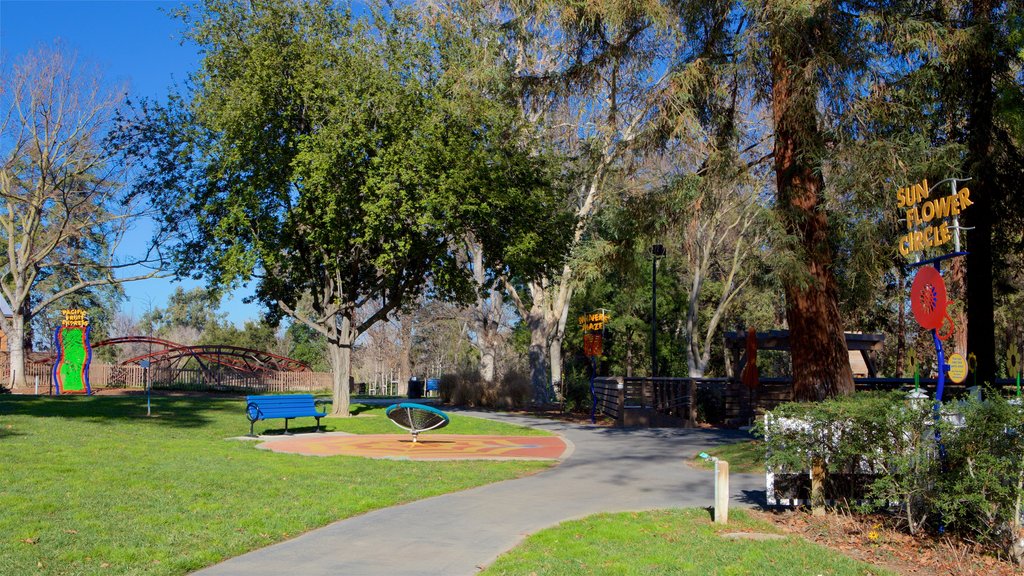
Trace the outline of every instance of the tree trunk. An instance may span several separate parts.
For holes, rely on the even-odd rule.
[[[547,399],[548,357],[548,334],[543,311],[538,309],[536,302],[527,319],[527,323],[530,330],[530,344],[528,353],[529,357],[531,383],[534,393],[534,403],[544,403]]]
[[[794,400],[817,400],[853,392],[854,388],[842,324],[838,309],[836,281],[833,272],[826,214],[822,205],[824,181],[820,168],[814,158],[823,148],[823,137],[818,126],[817,90],[805,69],[810,66],[813,47],[793,36],[817,37],[807,24],[806,36],[793,29],[775,29],[771,57],[772,81],[772,107],[775,130],[774,158],[777,181],[777,208],[789,234],[796,238],[798,253],[785,281],[786,313],[790,336]]]
[[[493,386],[495,379],[495,351],[493,346],[481,342],[480,351],[481,357],[480,357],[478,373],[483,386],[489,388]]]
[[[551,383],[556,397],[560,398],[562,390],[563,369],[562,348],[563,338],[552,338],[549,349],[549,354],[551,378]]]
[[[350,416],[350,388],[352,361],[352,345],[354,338],[350,318],[344,315],[340,328],[333,331],[337,337],[329,339],[328,344],[333,376],[333,401],[332,416]]]
[[[977,360],[976,376],[979,383],[994,382],[996,370],[995,356],[992,235],[993,231],[993,202],[995,181],[992,157],[994,91],[993,86],[993,32],[991,22],[994,3],[990,0],[974,0],[971,4],[973,31],[971,53],[967,60],[970,91],[967,125],[967,168],[972,179],[969,183],[973,205],[964,212],[964,226],[975,228],[968,233],[967,280],[967,331],[968,349],[976,354]]]
[[[399,361],[399,376],[395,392],[399,396],[406,396],[408,393],[408,382],[412,375],[412,368],[411,364],[413,321],[411,315],[405,314],[400,315],[401,331],[401,345]]]
[[[23,388],[27,386],[27,379],[25,376],[25,359],[26,355],[25,340],[25,317],[19,313],[15,313],[10,317],[11,333],[7,335],[9,358],[9,376],[8,385],[15,388]]]

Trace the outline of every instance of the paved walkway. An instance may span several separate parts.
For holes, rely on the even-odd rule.
[[[743,434],[724,431],[672,429],[627,430],[585,426],[508,415],[463,412],[472,415],[543,428],[563,435],[576,446],[572,455],[556,467],[538,474],[379,510],[332,524],[287,541],[248,553],[196,573],[203,576],[228,575],[334,575],[357,576],[471,575],[493,562],[498,555],[516,546],[525,536],[567,520],[596,513],[678,507],[709,507],[713,497],[713,474],[688,467],[684,460],[702,449],[742,438]],[[764,502],[764,475],[731,475],[732,501],[745,505]]]

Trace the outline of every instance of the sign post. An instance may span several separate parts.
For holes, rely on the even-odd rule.
[[[150,374],[150,369],[151,363],[149,359],[144,359],[139,362],[139,364],[144,370],[144,384],[146,392],[147,408],[147,417],[151,416],[151,397]]]
[[[598,370],[600,357],[603,353],[603,336],[604,328],[610,317],[604,309],[600,308],[598,312],[580,315],[577,319],[583,332],[584,346],[584,354],[590,360],[591,366],[590,390],[592,400],[591,421],[596,424],[596,410],[597,400],[594,387],[594,383]]]

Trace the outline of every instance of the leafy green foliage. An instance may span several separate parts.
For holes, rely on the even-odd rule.
[[[944,466],[946,472],[936,476],[936,506],[944,523],[951,529],[970,535],[979,541],[1006,551],[1018,535],[1009,528],[1013,525],[1019,526],[1022,500],[1024,496],[1024,413],[1019,403],[1013,404],[994,394],[983,402],[971,401],[957,408],[963,419],[962,427],[946,426],[942,433],[947,456]]]
[[[942,526],[1002,551],[1009,550],[1024,494],[1024,440],[1018,430],[1024,430],[1024,410],[993,393],[985,400],[950,401],[942,405],[942,418],[936,425],[932,402],[926,398],[910,400],[904,392],[864,393],[819,403],[791,403],[776,408],[766,418],[759,431],[765,438],[768,466],[781,471],[807,471],[816,458],[824,461],[830,474],[859,474],[868,486],[866,507],[875,509],[896,506],[910,532]],[[936,426],[942,439],[936,438]]]

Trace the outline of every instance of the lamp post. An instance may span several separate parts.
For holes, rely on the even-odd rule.
[[[657,269],[658,259],[664,257],[666,253],[665,247],[660,244],[651,245],[651,253],[653,262],[652,271],[652,299],[651,322],[651,377],[657,377],[657,344],[656,287]]]

